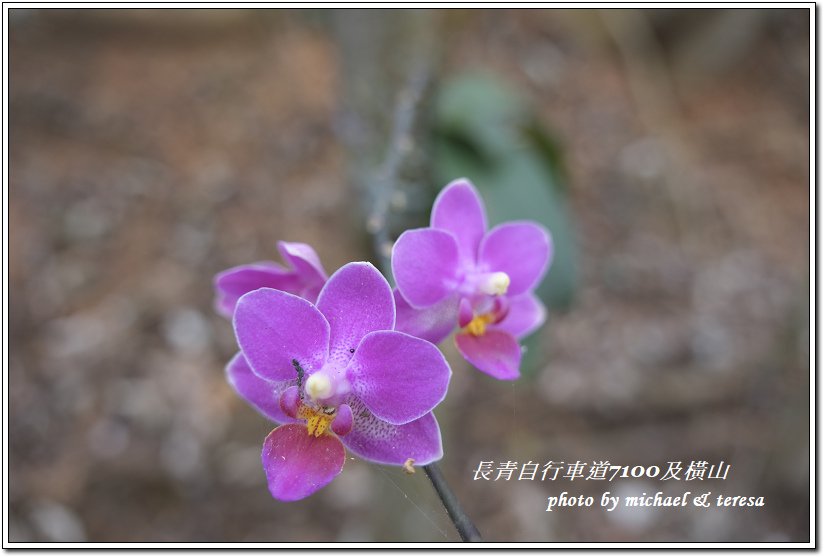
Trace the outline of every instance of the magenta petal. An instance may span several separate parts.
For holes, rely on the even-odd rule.
[[[308,301],[291,294],[269,288],[256,290],[241,297],[235,310],[234,327],[238,343],[247,361],[257,375],[273,380],[297,379],[297,373],[292,361],[297,361],[308,374],[320,369],[326,361],[329,343],[329,325],[321,313]]]
[[[462,328],[468,325],[472,320],[474,316],[474,312],[472,306],[470,302],[467,298],[461,298],[459,308],[459,312],[458,325]]]
[[[321,282],[316,284],[304,286],[297,294],[301,297],[315,304],[325,283]]]
[[[296,293],[299,288],[298,279],[292,272],[284,269],[279,265],[269,262],[260,262],[231,268],[216,275],[214,281],[216,295],[215,308],[222,315],[231,318],[238,300],[243,295],[256,289],[266,287]]]
[[[546,318],[546,311],[545,307],[539,298],[530,292],[516,297],[508,298],[509,302],[509,308],[507,314],[494,328],[508,332],[519,339],[527,336],[540,327],[544,322]]]
[[[353,414],[351,408],[346,403],[338,407],[336,415],[331,425],[331,429],[339,436],[345,436],[350,432],[353,426]]]
[[[436,346],[431,343],[404,333],[393,331],[377,331],[366,336],[357,349],[346,371],[353,391],[369,410],[382,420],[395,424],[403,424],[418,418],[430,411],[445,397],[451,373],[448,363]]]
[[[268,381],[254,374],[252,370],[241,353],[237,353],[230,361],[226,368],[227,380],[239,395],[261,414],[273,421],[280,423],[289,423],[294,421],[282,412],[279,402],[282,393],[294,384],[294,380],[280,381]]]
[[[300,389],[296,385],[292,385],[281,393],[279,400],[279,407],[283,414],[291,418],[296,418],[300,404]]]
[[[478,264],[490,272],[506,272],[511,281],[507,293],[510,297],[524,293],[537,285],[545,272],[552,254],[552,244],[550,235],[542,226],[529,222],[509,222],[496,227],[490,231],[481,243]]]
[[[457,240],[462,260],[470,262],[474,264],[477,258],[478,249],[487,227],[486,216],[482,199],[469,180],[464,178],[453,181],[440,192],[433,205],[431,216],[431,227],[451,232]]]
[[[412,307],[421,308],[430,306],[442,300],[454,291],[457,285],[457,276],[459,264],[458,245],[454,236],[450,233],[440,230],[424,228],[405,231],[395,243],[392,252],[392,269],[398,288],[405,299]]]
[[[352,407],[355,418],[352,430],[346,436],[341,438],[346,447],[353,453],[367,460],[383,464],[402,465],[409,458],[415,459],[415,465],[425,465],[438,460],[443,456],[442,444],[440,430],[434,415],[430,412],[420,418],[402,425],[394,425],[376,418],[360,401],[353,400]]]
[[[393,329],[395,321],[395,307],[391,288],[386,280],[371,263],[360,262],[346,264],[333,274],[322,290],[316,306],[329,322],[331,335],[330,340],[330,359],[337,360],[343,365],[349,360],[363,337],[373,331]]]
[[[449,336],[455,326],[456,320],[456,296],[451,296],[431,306],[421,309],[414,309],[400,294],[396,288],[393,292],[397,313],[395,330],[409,334],[436,344]]]
[[[455,336],[456,346],[466,360],[481,371],[497,379],[504,380],[513,380],[518,378],[520,374],[519,369],[521,358],[521,348],[514,336],[504,331],[488,330],[482,335],[477,337],[468,333],[461,333]]]
[[[345,450],[340,440],[333,435],[322,435],[318,437],[308,434],[305,425],[289,424],[277,428],[268,435],[263,444],[262,461],[270,492],[275,499],[286,501],[293,501],[303,499],[331,482],[342,470],[345,460]]]
[[[510,307],[510,299],[504,296],[496,296],[493,301],[492,308],[492,313],[495,318],[493,323],[497,324],[504,320],[508,314]]]
[[[312,247],[304,243],[298,243],[279,241],[277,245],[280,253],[284,260],[288,262],[295,270],[305,284],[323,284],[327,277],[326,273],[317,254]]]

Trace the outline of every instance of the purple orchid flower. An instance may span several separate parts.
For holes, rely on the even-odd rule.
[[[393,330],[396,316],[392,291],[384,277],[369,263],[349,263],[333,274],[321,291],[315,304],[289,293],[265,287],[243,295],[236,304],[233,323],[241,352],[227,365],[227,377],[238,393],[263,415],[282,424],[270,433],[263,444],[262,461],[272,496],[285,502],[305,498],[332,481],[341,472],[345,458],[344,447],[365,459],[379,463],[401,465],[411,458],[420,466],[442,458],[441,435],[432,410],[445,397],[452,370],[438,349],[427,341]]]
[[[292,268],[285,268],[279,264],[267,261],[233,267],[216,275],[214,282],[216,293],[215,307],[218,312],[226,317],[231,318],[239,298],[243,295],[259,288],[268,287],[297,295],[314,303],[327,279],[326,273],[316,252],[307,244],[279,241],[277,246],[282,258]]]
[[[458,349],[465,359],[483,372],[498,379],[511,380],[519,376],[521,349],[518,340],[536,330],[546,319],[546,311],[542,303],[532,292],[547,270],[552,254],[552,243],[550,233],[536,223],[521,221],[503,223],[488,231],[485,210],[479,194],[467,179],[459,179],[448,184],[436,199],[432,210],[430,227],[406,231],[397,239],[392,252],[392,269],[398,288],[396,300],[400,329],[437,343],[444,339],[457,324],[460,328],[455,340]]]

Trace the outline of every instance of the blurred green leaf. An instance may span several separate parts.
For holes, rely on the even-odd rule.
[[[435,101],[436,121],[436,134],[444,133],[453,140],[458,138],[472,145],[480,158],[494,160],[506,155],[517,142],[519,126],[525,121],[527,115],[521,102],[509,91],[490,78],[482,76],[464,76],[445,81]]]
[[[573,299],[577,282],[577,263],[574,235],[568,215],[564,189],[561,185],[560,149],[549,133],[534,117],[520,98],[493,78],[473,76],[456,78],[445,83],[436,100],[434,171],[437,183],[442,185],[458,177],[467,177],[477,186],[485,201],[491,225],[510,220],[534,220],[541,223],[551,231],[555,248],[554,260],[547,276],[536,292],[549,307],[558,310],[569,308]]]
[[[458,177],[467,177],[476,185],[484,199],[491,225],[511,220],[533,220],[542,224],[551,232],[555,249],[553,261],[546,277],[536,292],[550,310],[565,310],[572,304],[577,284],[578,267],[575,236],[568,214],[563,177],[562,154],[558,143],[520,97],[495,78],[486,76],[461,76],[445,81],[435,101],[434,146],[433,170],[437,183],[443,185]],[[524,343],[527,349],[522,370],[525,376],[537,370],[542,363],[541,348],[534,335]]]

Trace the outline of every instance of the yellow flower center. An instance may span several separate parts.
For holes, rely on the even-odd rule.
[[[317,409],[301,403],[297,412],[297,418],[307,420],[307,427],[308,435],[312,436],[319,437],[325,433],[336,416],[336,409],[323,407]]]
[[[476,337],[481,336],[485,333],[487,325],[495,321],[495,316],[491,313],[487,313],[485,314],[477,315],[468,323],[465,329],[468,333]]]

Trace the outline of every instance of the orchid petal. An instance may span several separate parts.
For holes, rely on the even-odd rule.
[[[343,436],[347,435],[351,430],[353,426],[353,414],[350,406],[346,404],[343,404],[337,408],[337,413],[330,427],[336,435]]]
[[[518,378],[520,374],[519,369],[521,357],[521,348],[514,336],[504,331],[489,329],[483,335],[477,336],[467,333],[461,333],[455,336],[455,342],[458,349],[465,359],[478,369],[494,378],[502,380],[513,380]]]
[[[277,246],[282,258],[294,268],[297,274],[305,284],[323,284],[327,278],[326,273],[317,254],[313,248],[307,244],[301,243],[279,241]]]
[[[256,289],[266,287],[296,293],[300,288],[297,277],[290,271],[275,263],[269,262],[260,262],[247,265],[243,265],[231,268],[216,275],[214,281],[214,285],[216,293],[215,308],[219,313],[226,317],[231,318],[238,300],[243,295]]]
[[[374,266],[369,263],[361,262],[347,264],[334,273],[324,287],[318,299],[317,308],[324,315],[330,326],[330,360],[336,360],[343,365],[352,357],[353,351],[367,334],[373,331],[393,329],[395,321],[395,307],[391,288],[386,280]]]
[[[391,260],[393,275],[401,294],[412,307],[421,308],[431,306],[449,296],[456,289],[459,264],[458,245],[454,236],[450,232],[428,228],[404,231],[394,245]]]
[[[397,313],[395,330],[409,334],[436,344],[447,338],[454,328],[456,320],[456,296],[451,296],[427,308],[417,309],[409,305],[396,288],[393,292]]]
[[[346,436],[341,438],[346,447],[353,453],[367,460],[381,464],[402,465],[410,458],[414,459],[416,465],[427,465],[442,458],[443,452],[440,430],[434,415],[430,412],[417,419],[402,425],[395,425],[379,419],[372,414],[361,401],[353,398],[352,409],[354,417],[353,428]]]
[[[379,331],[368,334],[358,347],[346,371],[347,377],[354,393],[377,418],[393,424],[402,424],[419,418],[434,408],[445,397],[451,373],[449,366],[442,354],[433,344],[407,334],[394,331]]]
[[[309,302],[294,295],[271,289],[265,288],[253,291],[240,298],[235,311],[234,320],[235,333],[242,352],[251,367],[257,375],[272,380],[284,380],[298,378],[294,361],[299,364],[306,373],[312,373],[320,369],[326,361],[329,343],[329,325],[321,313]]]
[[[431,227],[447,231],[453,234],[457,240],[461,259],[474,264],[477,259],[478,248],[487,228],[486,215],[482,199],[469,180],[463,178],[454,181],[449,184],[440,192],[433,205],[431,216]]]
[[[474,312],[470,301],[466,298],[461,298],[459,308],[459,314],[458,325],[462,328],[467,326],[472,320],[474,316]]]
[[[282,393],[294,385],[294,380],[280,381],[269,381],[256,375],[246,361],[242,354],[238,353],[231,359],[226,368],[227,381],[241,397],[260,413],[272,421],[279,423],[289,423],[294,421],[281,410],[279,402]]]
[[[296,418],[298,413],[299,407],[301,402],[300,397],[301,396],[300,389],[297,385],[292,385],[281,393],[279,400],[279,406],[283,414],[292,418]]]
[[[479,254],[479,265],[491,272],[505,272],[511,280],[506,293],[510,296],[516,296],[533,288],[539,283],[547,268],[552,254],[552,243],[550,235],[542,226],[529,222],[510,222],[495,227],[486,235],[481,244]]]
[[[509,302],[509,308],[507,314],[500,322],[494,328],[508,332],[519,339],[527,336],[539,328],[544,322],[546,318],[546,308],[538,297],[530,292],[516,297],[508,298]]]
[[[297,292],[297,295],[315,304],[325,283],[322,282],[320,283],[306,286]]]
[[[308,434],[305,426],[296,424],[287,424],[274,429],[263,442],[262,461],[270,492],[275,499],[286,501],[293,501],[303,499],[331,482],[342,470],[345,460],[345,451],[341,442],[336,436],[327,434],[317,437]]]
[[[493,323],[495,324],[499,323],[505,319],[509,312],[511,304],[510,299],[504,296],[496,296],[493,301],[491,311],[494,317]]]

